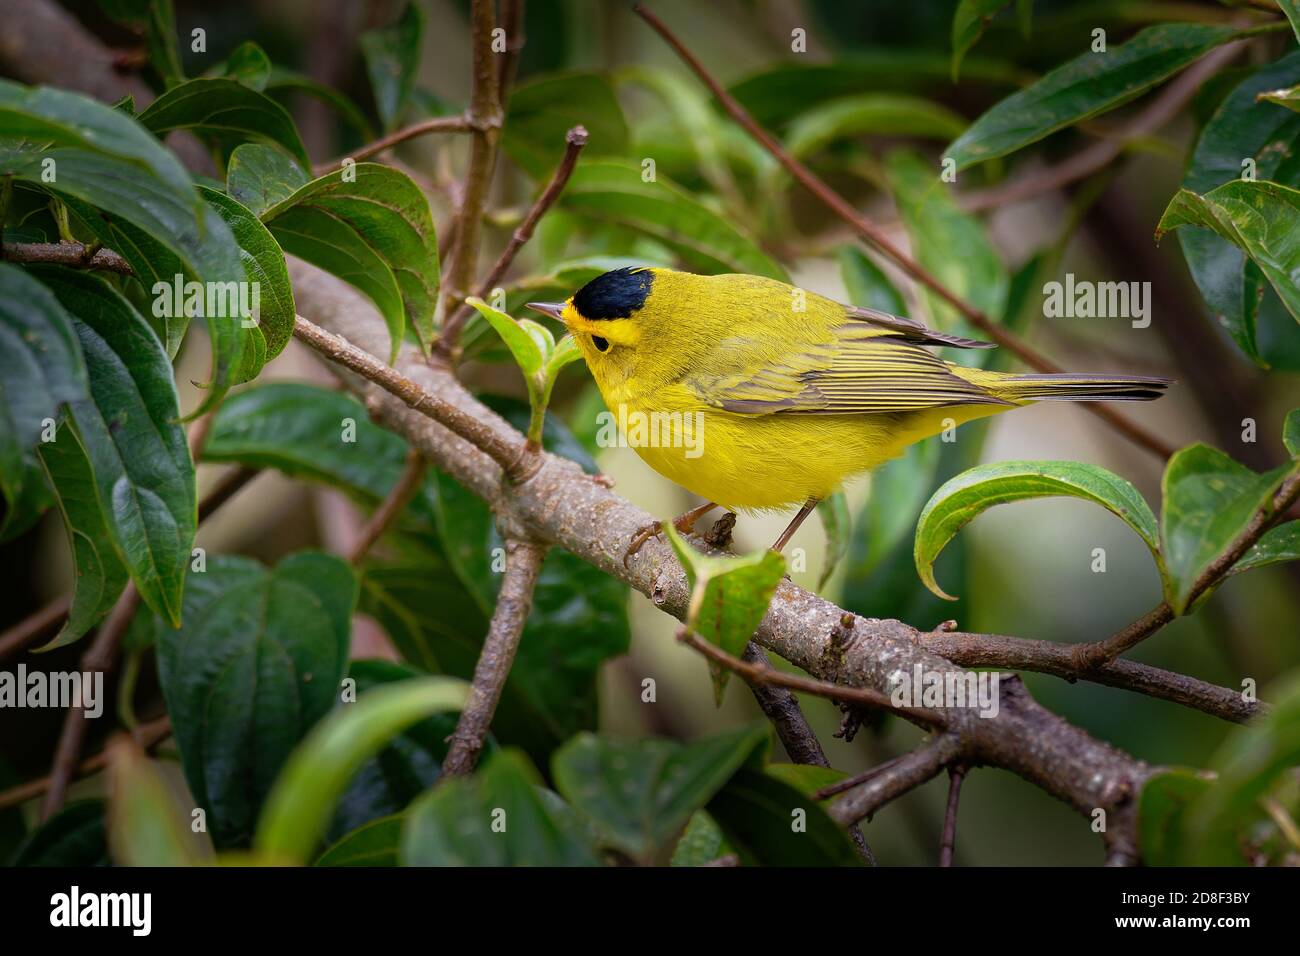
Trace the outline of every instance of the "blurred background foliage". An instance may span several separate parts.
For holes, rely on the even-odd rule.
[[[1211,318],[1173,239],[1157,246],[1152,236],[1202,125],[1252,66],[1247,62],[1210,79],[1172,123],[1128,145],[1119,159],[1084,180],[970,216],[918,189],[936,176],[943,147],[992,104],[1083,50],[1099,26],[1116,45],[1152,22],[1228,23],[1244,11],[1214,2],[1037,0],[1028,23],[1012,6],[992,20],[952,80],[952,0],[852,4],[830,0],[662,0],[653,5],[763,125],[948,282],[1070,369],[1169,375],[1181,381],[1162,402],[1125,410],[1175,447],[1204,439],[1258,469],[1283,459],[1276,437],[1285,411],[1300,404],[1300,331],[1280,308],[1265,308],[1258,333],[1270,372],[1250,363]],[[485,237],[485,257],[494,256],[559,158],[566,128],[582,122],[591,136],[569,189],[521,255],[506,283],[506,309],[518,316],[525,301],[566,296],[591,276],[628,261],[719,271],[768,272],[843,301],[886,308],[952,329],[953,319],[852,237],[723,114],[659,39],[620,2],[527,0],[525,33]],[[820,592],[862,615],[897,617],[925,630],[953,617],[965,629],[1069,642],[1095,640],[1124,626],[1159,600],[1159,578],[1142,543],[1118,520],[1079,500],[1021,502],[985,515],[946,549],[936,576],[960,602],[940,602],[920,584],[911,556],[916,513],[942,481],[979,462],[1014,458],[1087,460],[1121,474],[1157,503],[1161,464],[1076,407],[1050,403],[961,430],[950,445],[931,440],[848,491],[852,543]],[[756,720],[759,711],[739,681],[716,709],[705,664],[671,637],[677,622],[566,555],[551,555],[497,730],[545,769],[547,753],[579,728],[691,740]],[[206,28],[207,54],[181,47],[185,73],[197,77],[250,38],[277,64],[338,89],[359,107],[352,113],[299,93],[286,74],[268,90],[291,109],[314,162],[349,153],[381,130],[465,108],[470,68],[466,3],[426,0],[418,72],[410,94],[378,104],[358,36],[397,22],[402,2],[176,2],[177,29]],[[495,542],[486,513],[450,480],[435,478],[364,580],[351,657],[417,658],[431,647],[445,670],[467,672],[475,653],[457,634],[483,627],[496,583],[478,572]],[[268,464],[309,484],[270,473],[199,531],[199,545],[275,561],[292,548],[344,548],[400,467],[402,444],[372,434],[375,468],[365,476],[330,474],[329,449],[312,449],[306,427],[301,442],[268,435]],[[1135,651],[1134,658],[1234,688],[1247,676],[1264,686],[1300,663],[1300,579],[1291,565],[1231,579],[1196,616],[1179,620]],[[1103,845],[1072,811],[1008,772],[983,770],[965,782],[956,862],[991,864],[1098,864]],[[1030,690],[1046,707],[1150,763],[1204,766],[1231,726],[1203,714],[1119,690],[1025,674]],[[625,450],[595,447],[596,414],[604,406],[578,365],[557,382],[546,444],[614,477],[620,493],[655,515],[676,515],[695,503]],[[231,396],[207,453],[213,463],[251,458],[258,404],[301,401],[301,420],[338,411],[276,379],[331,387],[330,377],[296,344],[266,368],[254,394]],[[19,619],[69,587],[67,545],[56,515],[0,548],[3,625]],[[863,830],[881,862],[924,865],[935,861],[946,782],[941,778],[883,809]],[[1136,330],[1124,319],[1042,318],[1042,284],[1069,273],[1081,279],[1152,282],[1152,325]],[[841,714],[826,700],[803,700],[833,766],[852,773],[912,747],[920,732],[896,719],[876,718],[850,741],[835,737]],[[959,195],[1073,156],[1144,105],[1053,134],[1031,148],[960,173]],[[487,324],[476,316],[466,329],[467,378],[522,427],[528,416],[520,376]],[[466,148],[456,137],[425,137],[400,146],[394,157],[428,192],[440,230],[448,219]],[[0,711],[0,784],[44,772],[61,713]],[[827,560],[826,534],[812,521],[792,541],[793,580],[816,590]],[[757,549],[776,536],[787,516],[740,519],[737,550]],[[190,336],[178,360],[178,382],[202,381],[209,362],[202,336]],[[69,5],[97,35],[126,48],[134,41],[89,2]],[[160,696],[152,665],[141,667],[136,709],[156,713]],[[638,191],[622,173],[651,159],[661,188]],[[386,811],[344,804],[333,833]],[[79,648],[51,653],[49,667],[73,667]],[[1281,33],[1262,40],[1276,58],[1295,38]],[[428,583],[436,561],[462,586]],[[642,703],[641,681],[656,680],[657,703]],[[791,52],[793,29],[806,29],[807,52]],[[1242,419],[1256,419],[1258,441],[1243,442]],[[1094,548],[1106,549],[1106,573],[1092,571]],[[220,472],[211,466],[200,472],[201,492]]]

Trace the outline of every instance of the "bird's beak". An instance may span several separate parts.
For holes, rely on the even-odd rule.
[[[562,320],[565,303],[555,303],[534,302],[527,303],[527,307],[557,320]]]

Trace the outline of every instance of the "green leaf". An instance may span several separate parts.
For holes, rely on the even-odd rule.
[[[91,383],[91,397],[71,404],[70,420],[94,478],[96,500],[108,534],[149,608],[164,617],[179,624],[182,589],[196,529],[195,477],[184,430],[178,422],[179,410],[172,369],[160,342],[146,322],[112,286],[94,275],[44,266],[35,271],[73,317]]]
[[[952,52],[952,80],[957,81],[962,60],[983,34],[989,22],[1004,8],[1009,5],[1010,0],[960,0],[952,22],[951,38]]]
[[[980,220],[962,211],[933,166],[914,153],[897,151],[886,157],[886,171],[890,189],[913,246],[913,254],[920,264],[958,296],[992,317],[1004,314],[1010,279]],[[961,316],[954,307],[925,288],[921,294],[932,321],[939,328],[957,330],[962,328]]]
[[[1284,446],[1292,458],[1300,458],[1300,409],[1293,409],[1287,415],[1284,421],[1283,434],[1283,440]]]
[[[224,63],[219,65],[213,75],[223,76],[233,79],[258,92],[264,92],[272,69],[271,61],[263,49],[254,41],[246,41],[236,48],[228,57]]]
[[[1232,26],[1188,23],[1161,23],[1144,29],[1127,42],[1101,53],[1086,52],[1052,71],[1026,89],[1012,94],[990,108],[947,148],[943,156],[954,161],[958,170],[1007,154],[1039,140],[1056,131],[1122,106],[1187,66],[1213,48],[1232,39],[1238,31]]]
[[[587,834],[566,806],[542,789],[539,775],[521,752],[510,750],[497,752],[473,778],[449,780],[415,804],[407,816],[401,854],[404,864],[413,866],[591,866],[599,863]]]
[[[274,784],[258,823],[254,848],[285,863],[304,863],[320,839],[333,812],[335,803],[356,771],[401,731],[432,715],[462,709],[468,689],[463,682],[444,677],[420,677],[377,688],[365,697],[334,711],[316,727],[295,751]]]
[[[1187,812],[1211,785],[1205,776],[1195,771],[1184,769],[1174,769],[1153,775],[1145,783],[1140,794],[1138,808],[1138,830],[1143,864],[1151,866],[1166,866],[1183,865],[1186,858],[1185,833]]]
[[[1286,88],[1281,88],[1257,94],[1257,100],[1276,104],[1300,113],[1300,84]]]
[[[298,256],[339,277],[370,297],[386,320],[392,342],[391,358],[395,360],[407,322],[425,349],[431,344],[439,277],[439,263],[436,234],[427,198],[410,178],[393,168],[373,163],[350,165],[310,182],[264,211],[261,217],[285,251]]]
[[[854,52],[850,57],[837,57],[834,63],[810,64],[789,62],[767,68],[731,86],[730,91],[760,124],[769,128],[779,126],[818,103],[838,97],[854,95],[866,90],[908,90],[926,86],[947,92],[951,90],[951,58],[941,51],[876,47]],[[1013,88],[1022,83],[1023,75],[1013,63],[971,57],[964,62],[964,84],[982,83],[1000,88]]]
[[[846,498],[842,492],[837,492],[817,504],[817,511],[822,521],[827,543],[825,561],[818,579],[817,591],[822,590],[839,564],[847,554],[852,540],[852,518]]]
[[[1100,467],[1084,463],[1063,461],[1006,461],[977,466],[951,479],[938,489],[926,504],[919,517],[914,542],[914,557],[918,574],[929,589],[939,597],[956,600],[940,588],[934,578],[933,563],[945,545],[968,523],[989,507],[1010,502],[1050,496],[1070,496],[1097,503],[1126,522],[1145,542],[1162,569],[1156,520],[1145,500],[1128,481]]]
[[[693,269],[706,273],[741,272],[788,280],[785,270],[761,250],[754,240],[660,175],[655,182],[643,182],[641,165],[628,161],[603,160],[583,163],[575,170],[561,198],[562,207],[601,223],[615,223],[651,237],[672,249]]]
[[[278,148],[254,143],[240,145],[232,152],[227,167],[226,189],[229,196],[260,217],[271,207],[286,199],[309,181],[309,177],[288,154]]]
[[[370,142],[376,138],[373,128],[362,112],[350,98],[333,88],[318,82],[296,71],[274,65],[265,87],[266,92],[275,93],[295,92],[314,97],[333,108],[341,118],[356,130],[363,142]]]
[[[43,485],[31,454],[48,422],[57,421],[61,408],[89,397],[89,380],[72,319],[51,292],[18,266],[0,262],[0,488],[6,507],[6,524],[24,500],[24,490]]]
[[[288,754],[337,700],[348,653],[351,615],[357,594],[352,570],[340,558],[305,551],[285,558],[272,570],[244,558],[210,557],[206,572],[193,574],[186,592],[185,625],[178,631],[163,630],[158,646],[159,676],[190,788],[199,804],[207,810],[210,832],[217,847],[244,845],[252,833],[254,820]],[[328,808],[313,802],[313,811],[328,812],[338,791],[331,793]]]
[[[741,655],[765,615],[773,593],[786,572],[785,558],[779,553],[765,550],[742,556],[713,556],[695,552],[668,522],[664,527],[669,540],[686,573],[692,592],[686,625],[700,636],[733,656]],[[730,674],[728,670],[711,665],[716,702],[720,705],[723,691]]]
[[[837,250],[836,257],[840,267],[841,277],[846,289],[850,303],[858,306],[871,308],[897,315],[905,314],[906,306],[901,294],[880,268],[864,253],[855,246],[843,245]]]
[[[15,856],[12,865],[18,867],[71,867],[106,866],[109,862],[106,829],[106,804],[100,800],[78,800],[70,803],[31,834]]]
[[[695,811],[705,806],[747,760],[768,743],[769,729],[761,724],[725,732],[688,745],[666,740],[612,740],[587,733],[579,734],[553,755],[552,774],[560,794],[576,809],[595,823],[605,844],[639,861],[649,861],[654,853],[674,840]]]
[[[786,149],[797,158],[810,156],[837,140],[868,135],[930,137],[947,141],[959,135],[966,126],[966,120],[958,114],[928,99],[904,94],[872,92],[833,100],[817,106],[800,115],[791,125],[786,137]]]
[[[1291,521],[1270,530],[1233,565],[1231,573],[1236,574],[1259,567],[1291,561],[1300,560],[1300,521]]]
[[[180,808],[157,764],[147,758],[136,744],[128,739],[120,738],[111,742],[107,751],[110,791],[107,819],[107,836],[113,862],[118,866],[163,867],[192,866],[197,862],[188,825],[189,814]]]
[[[240,381],[250,381],[261,369],[261,365],[280,354],[292,336],[296,312],[292,290],[283,252],[271,234],[254,213],[233,199],[214,189],[199,187],[200,194],[214,207],[230,228],[239,246],[254,313],[251,320],[257,323],[249,332],[262,338],[263,346],[256,353],[260,361],[254,368],[247,360]],[[224,322],[241,322],[237,317]]]
[[[359,42],[371,87],[384,131],[390,132],[397,128],[410,102],[418,70],[424,19],[419,3],[414,1],[407,4],[400,18],[391,26],[367,31],[361,35]]]
[[[848,777],[847,773],[833,768],[804,764],[782,763],[771,763],[764,768],[764,774],[785,783],[803,795],[811,797],[821,789],[840,782]]]
[[[363,763],[340,798],[326,837],[331,840],[341,838],[373,819],[399,813],[438,780],[448,747],[448,740],[456,727],[457,719],[454,713],[440,713],[426,718],[389,741],[380,752]],[[422,676],[415,668],[385,660],[352,661],[348,675],[353,681],[359,699],[378,688]],[[396,838],[392,846],[396,852]]]
[[[1217,449],[1198,443],[1179,451],[1170,459],[1162,479],[1161,548],[1168,574],[1166,599],[1177,614],[1187,609],[1194,583],[1206,569],[1244,530],[1259,510],[1270,505],[1274,493],[1290,469],[1283,467],[1260,475]]]
[[[405,822],[404,815],[394,814],[369,821],[346,835],[326,849],[313,865],[320,867],[395,867],[400,865],[400,849],[402,832]]]
[[[218,141],[227,153],[238,143],[251,141],[278,145],[286,150],[305,168],[310,168],[310,160],[291,116],[278,102],[235,79],[220,77],[193,79],[171,88],[152,103],[138,117],[139,122],[159,137],[178,129],[189,130],[200,136]]]
[[[789,866],[859,866],[862,862],[845,830],[833,821],[815,800],[788,782],[763,772],[746,768],[736,773],[708,803],[708,810],[744,863]]]
[[[404,660],[426,672],[470,675],[488,625],[488,619],[471,593],[464,588],[451,571],[426,555],[419,559],[367,563],[362,580],[360,610],[378,622],[388,635]],[[510,712],[528,707],[527,698],[519,695],[518,687],[508,683],[498,707],[499,721],[509,721]]]
[[[614,157],[628,155],[628,127],[609,79],[600,73],[561,73],[545,75],[518,85],[511,91],[502,137],[502,148],[532,179],[545,180],[564,155],[566,130],[582,124],[589,132],[588,144],[583,151],[584,162],[593,157]]]
[[[1298,41],[1300,41],[1300,3],[1295,0],[1277,0],[1279,6],[1282,10],[1291,24],[1294,32]]]
[[[168,88],[185,79],[181,63],[173,5],[171,0],[99,0],[99,6],[110,19],[119,24],[144,33],[150,64]]]
[[[1300,191],[1272,182],[1239,180],[1225,184],[1202,196],[1181,188],[1163,214],[1156,232],[1157,240],[1169,230],[1189,225],[1206,228],[1242,249],[1268,280],[1294,318],[1300,323]]]
[[[129,574],[115,550],[105,511],[100,504],[90,460],[74,429],[65,423],[58,430],[55,441],[42,444],[39,455],[61,510],[75,569],[72,600],[66,622],[54,639],[41,649],[48,650],[71,643],[85,634],[107,614],[126,585]]]
[[[702,809],[692,815],[681,837],[674,848],[670,864],[674,867],[697,867],[706,865],[731,852],[730,848],[715,821]]]

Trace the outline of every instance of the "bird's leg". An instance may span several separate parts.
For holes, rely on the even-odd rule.
[[[786,528],[770,549],[780,554],[806,518],[816,507],[820,499],[811,497],[800,509]]]
[[[719,505],[712,502],[708,502],[694,508],[671,520],[674,527],[679,533],[689,534],[698,520]],[[655,522],[644,526],[635,533],[624,556],[624,563],[626,567],[628,561],[646,542],[662,533],[664,528],[664,522]]]

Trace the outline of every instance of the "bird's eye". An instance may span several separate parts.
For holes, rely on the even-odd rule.
[[[595,347],[599,352],[604,353],[608,351],[610,347],[610,344],[607,339],[597,336],[592,336],[592,341]]]

